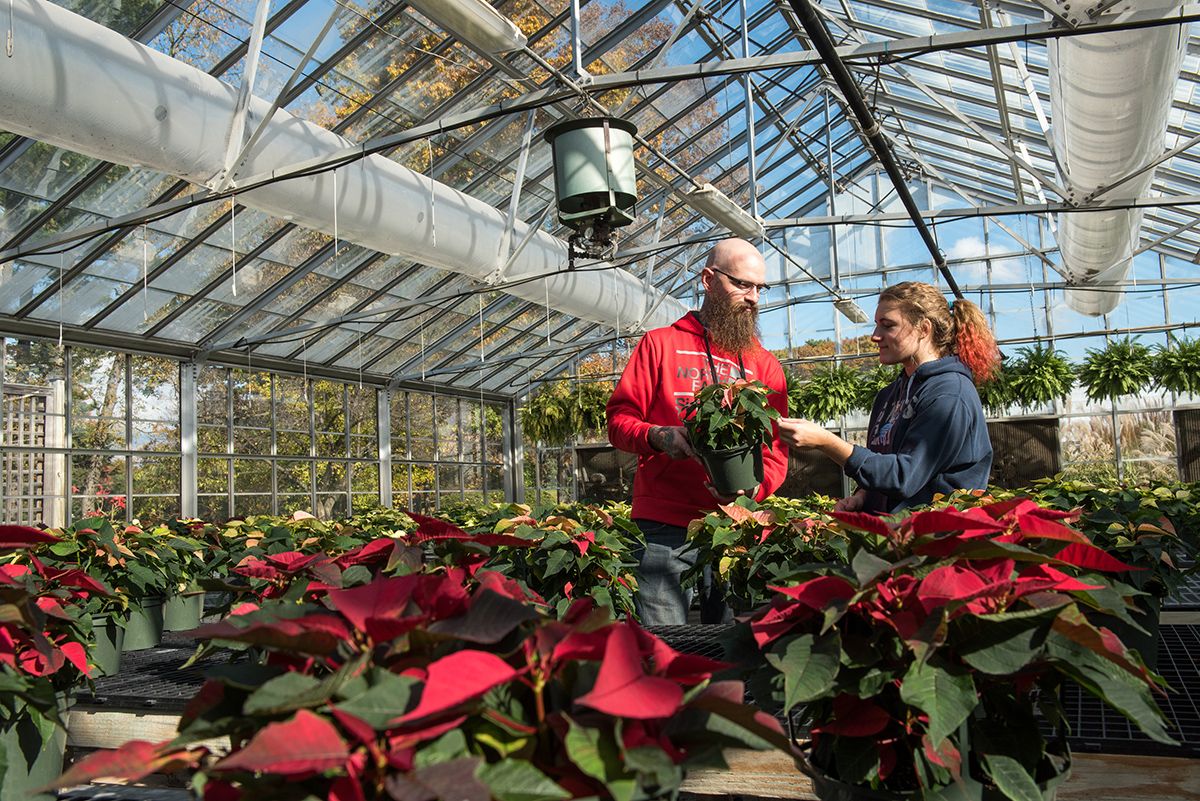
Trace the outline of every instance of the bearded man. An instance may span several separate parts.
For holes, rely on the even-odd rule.
[[[690,312],[671,326],[648,331],[638,343],[607,406],[608,435],[613,446],[639,455],[633,490],[633,518],[648,542],[639,559],[638,609],[644,625],[685,625],[692,594],[680,587],[680,574],[694,563],[696,552],[686,550],[687,523],[734,499],[716,496],[682,426],[682,410],[702,385],[742,378],[761,381],[773,391],[769,402],[786,417],[787,403],[784,375],[778,360],[759,344],[757,323],[758,297],[767,290],[764,259],[755,247],[743,239],[726,239],[714,246],[699,277],[706,293],[700,310]],[[782,485],[787,469],[787,449],[776,433],[773,443],[763,451],[763,480],[755,496],[760,501]],[[715,593],[701,598],[701,621],[720,623],[726,610]]]

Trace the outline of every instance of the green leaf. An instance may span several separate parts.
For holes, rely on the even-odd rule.
[[[675,788],[682,782],[683,776],[682,768],[674,763],[671,759],[661,748],[650,746],[627,749],[624,754],[626,766],[644,777],[648,777],[650,781],[642,780],[643,785],[661,788]]]
[[[407,712],[410,706],[413,688],[420,684],[416,679],[380,670],[374,684],[366,691],[337,705],[337,707],[363,720],[377,730],[385,730],[391,721]]]
[[[544,577],[548,578],[567,569],[574,563],[576,552],[572,549],[569,550],[567,545],[552,552],[547,562]]]
[[[785,712],[797,704],[811,701],[822,696],[833,687],[839,665],[840,653],[840,637],[835,630],[818,639],[812,634],[804,634],[782,640],[774,645],[766,655],[767,661],[784,675],[785,701]]]
[[[297,672],[289,672],[269,680],[251,694],[244,704],[244,714],[249,715],[270,715],[317,705],[330,697],[330,688],[314,677]]]
[[[1043,798],[1033,778],[1017,760],[1007,756],[991,754],[984,754],[983,759],[986,770],[998,789],[1013,801],[1043,801]]]
[[[874,579],[893,566],[890,562],[871,553],[867,549],[858,551],[853,558],[851,565],[858,583],[858,587],[866,587]]]
[[[430,766],[440,763],[449,762],[467,754],[467,744],[466,739],[462,731],[455,728],[418,750],[414,759],[414,767],[419,768]]]
[[[984,616],[965,616],[952,621],[953,638],[958,644],[960,656],[971,667],[991,675],[1009,675],[1017,672],[1040,654],[1042,645],[1058,612],[1058,607]]]
[[[569,793],[529,762],[515,759],[506,759],[500,762],[481,766],[477,772],[477,777],[490,789],[492,797],[498,801],[557,801],[571,797]]]
[[[568,757],[584,774],[610,785],[612,781],[625,775],[622,769],[620,754],[611,734],[592,728],[580,726],[573,719],[568,719],[569,727],[564,741]]]
[[[977,706],[978,700],[973,680],[970,674],[960,669],[950,669],[948,665],[939,664],[942,660],[934,658],[926,661],[917,661],[912,664],[902,680],[900,691],[902,700],[925,711],[928,716],[928,733],[931,741],[937,746],[965,720]]]

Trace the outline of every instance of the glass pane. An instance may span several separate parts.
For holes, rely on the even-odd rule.
[[[435,468],[431,465],[412,465],[412,480],[413,488],[411,509],[416,512],[429,511],[436,507],[435,484]]]
[[[1157,482],[1170,482],[1178,480],[1175,429],[1171,412],[1164,411],[1151,413],[1123,414],[1119,416],[1122,468],[1122,478],[1125,482],[1142,485]]]
[[[312,443],[311,436],[307,431],[299,432],[281,430],[276,433],[276,451],[277,455],[294,456],[309,456]]]
[[[196,390],[197,418],[199,424],[226,426],[228,417],[228,370],[223,367],[206,366],[199,370]]]
[[[343,492],[335,495],[317,495],[317,504],[313,514],[320,519],[325,520],[331,520],[340,516],[344,516],[348,513],[347,506],[347,497]]]
[[[347,488],[347,463],[338,461],[317,461],[315,465],[316,475],[317,492],[345,492]]]
[[[378,412],[376,397],[376,390],[370,387],[359,388],[355,385],[348,385],[349,425],[351,434],[373,436],[377,432]]]
[[[350,457],[361,459],[378,459],[378,441],[375,435],[370,436],[351,436],[350,441]]]
[[[442,464],[437,466],[439,504],[446,499],[457,499],[461,498],[462,485],[461,470],[460,466],[452,464]]]
[[[302,494],[288,495],[280,495],[278,499],[278,512],[280,515],[289,516],[297,511],[304,511],[312,514],[312,504],[311,495],[307,493]]]
[[[97,454],[76,454],[71,457],[72,483],[71,494],[77,498],[73,508],[78,508],[83,516],[123,509],[126,505],[126,460],[124,456]]]
[[[352,494],[352,513],[357,514],[379,508],[380,504],[378,494]]]
[[[411,452],[411,458],[418,461],[427,460],[431,461],[436,458],[433,434],[434,429],[433,396],[417,393],[409,393],[409,433]]]
[[[197,445],[199,453],[227,453],[227,435],[225,427],[199,426],[197,433]]]
[[[392,459],[398,459],[408,458],[408,422],[406,408],[406,393],[394,392],[390,407],[390,416]]]
[[[159,522],[176,519],[182,514],[179,495],[172,496],[140,497],[135,496],[130,507],[131,517],[142,525],[147,526]]]
[[[249,493],[269,493],[271,489],[271,462],[263,459],[234,459],[234,485],[236,494]]]
[[[98,449],[122,448],[126,445],[125,419],[125,354],[74,347],[71,352],[72,384],[73,443],[75,448]]]
[[[178,499],[180,492],[181,460],[178,456],[163,457],[134,455],[132,459],[132,491],[134,496],[145,495],[169,495]]]
[[[315,439],[316,456],[343,457],[348,456],[347,451],[346,434],[340,432],[328,433],[317,432]]]
[[[492,464],[503,464],[504,459],[503,448],[503,410],[498,406],[486,405],[484,409],[484,432],[486,449],[485,461]]]
[[[0,444],[36,448],[66,448],[66,386],[62,352],[55,343],[0,338],[0,360],[3,364],[3,407],[0,411]],[[65,523],[65,508],[60,502],[53,513],[58,525]],[[6,515],[5,520],[17,521],[18,517]],[[29,520],[24,514],[18,519]],[[63,473],[61,465],[56,472]]]
[[[283,376],[277,376],[275,386],[275,403],[276,425],[278,429],[303,432],[307,433],[310,428],[309,407],[303,378]]]
[[[233,398],[233,418],[239,426],[268,428],[270,424],[271,378],[269,373],[237,369],[233,369],[231,379]]]
[[[392,470],[392,490],[393,506],[401,508],[411,508],[410,466],[403,464],[394,464]]]
[[[483,487],[483,477],[482,468],[478,466],[465,466],[462,473],[463,477],[464,499],[469,502],[478,504],[483,502],[484,498]]]
[[[134,354],[131,358],[133,416],[135,420],[160,421],[178,423],[180,414],[180,364],[174,360]]]
[[[373,493],[378,506],[379,486],[379,463],[351,463],[351,492],[356,493]]]
[[[312,463],[308,461],[288,461],[280,460],[277,464],[277,490],[280,495],[289,494],[302,494],[308,499],[310,494]]]
[[[464,462],[483,462],[482,433],[481,404],[475,401],[461,400],[462,425],[460,430],[462,445],[462,452],[461,457]]]
[[[270,495],[263,495],[235,495],[234,500],[234,517],[244,517],[250,515],[273,514]]]
[[[180,429],[176,422],[134,420],[133,425],[133,438],[131,446],[133,450],[148,451],[180,451]]]
[[[1113,483],[1117,481],[1112,421],[1109,415],[1060,419],[1060,440],[1062,452],[1064,478],[1097,483]]]
[[[197,485],[200,493],[213,493],[227,495],[229,491],[228,466],[228,460],[212,458],[199,458],[197,468]]]
[[[346,432],[346,416],[343,390],[345,386],[338,382],[323,380],[313,381],[313,401],[316,430],[320,432],[335,432],[340,434]]]
[[[458,400],[454,398],[434,397],[437,426],[437,448],[438,458],[444,460],[456,460],[460,458],[460,450],[461,422]]]
[[[490,466],[484,468],[485,472],[485,478],[486,500],[489,502],[501,502],[505,500],[504,485],[504,475],[502,467]]]
[[[228,495],[212,495],[210,496],[199,496],[197,500],[197,514],[200,519],[215,522],[224,522],[228,516]]]
[[[66,525],[66,511],[65,456],[41,451],[15,451],[9,450],[0,455],[0,495],[3,499],[0,515],[4,522],[28,525],[43,523],[53,527]]]
[[[271,441],[269,429],[254,429],[235,427],[234,432],[234,453],[261,456],[271,455]]]

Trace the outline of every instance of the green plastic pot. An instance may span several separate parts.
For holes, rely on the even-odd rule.
[[[66,729],[56,725],[48,732],[43,732],[29,715],[23,715],[10,725],[0,730],[0,746],[3,750],[6,767],[0,787],[0,801],[50,801],[57,797],[56,793],[33,793],[33,789],[44,786],[59,777],[62,773],[67,736]],[[65,723],[70,703],[65,695],[59,695],[59,712]]]
[[[181,593],[168,597],[163,607],[163,631],[185,631],[198,627],[203,613],[204,601],[204,592],[192,592],[190,593]]]
[[[125,628],[113,619],[111,613],[91,617],[95,642],[90,654],[90,661],[97,667],[93,677],[116,675],[120,668],[120,658],[124,648]]]
[[[163,629],[163,616],[164,598],[144,598],[129,604],[129,617],[125,627],[124,652],[130,652],[157,647],[161,641]]]
[[[713,486],[718,494],[728,496],[736,495],[740,491],[751,493],[762,481],[763,474],[762,457],[762,450],[760,446],[749,446],[726,450],[698,451]]]

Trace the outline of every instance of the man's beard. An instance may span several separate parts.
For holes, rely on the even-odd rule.
[[[757,306],[751,306],[740,301],[735,302],[725,299],[720,299],[710,294],[705,297],[701,310],[701,315],[712,342],[717,348],[729,354],[740,355],[747,353],[753,346],[758,333]]]

